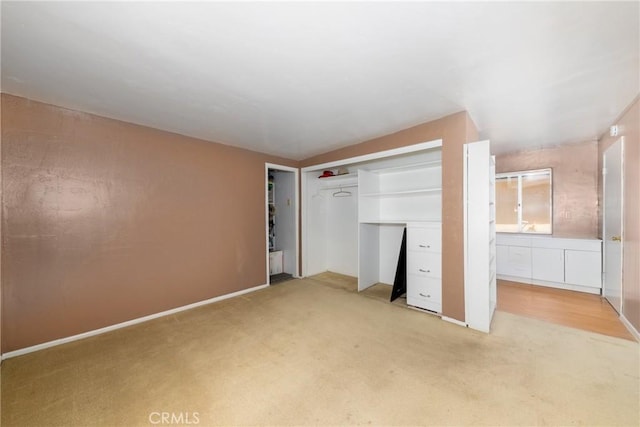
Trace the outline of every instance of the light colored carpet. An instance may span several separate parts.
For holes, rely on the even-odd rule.
[[[628,425],[639,426],[639,344],[497,311],[492,334],[486,335],[442,321],[437,317],[387,303],[388,288],[376,288],[368,293],[357,294],[354,279],[330,273],[311,278],[286,282],[274,287],[85,340],[7,360],[2,365],[2,426],[28,425],[107,426],[153,425],[164,411],[192,424],[209,425]]]

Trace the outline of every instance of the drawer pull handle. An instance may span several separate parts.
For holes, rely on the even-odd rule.
[[[430,245],[426,245],[420,244],[419,247],[424,248],[430,248]]]
[[[419,295],[426,298],[430,298],[431,296],[430,294],[426,295],[422,293],[419,293]]]
[[[430,270],[419,269],[420,272],[426,273],[430,273]]]

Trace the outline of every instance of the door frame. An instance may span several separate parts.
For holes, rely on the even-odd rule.
[[[268,189],[268,178],[270,169],[294,173],[294,195],[293,193],[295,216],[295,273],[292,277],[300,278],[300,209],[299,201],[300,189],[300,183],[299,176],[300,172],[298,168],[266,162],[265,163],[264,188],[264,198],[265,204],[264,208],[265,220],[265,241],[266,279],[265,283],[270,286],[269,255],[269,212]]]
[[[602,160],[603,172],[606,170],[606,163],[607,151],[616,144],[620,143],[620,172],[621,178],[619,183],[620,187],[620,234],[621,238],[620,245],[620,302],[619,307],[613,307],[621,318],[623,317],[624,301],[623,295],[624,289],[624,271],[623,267],[624,255],[624,243],[625,239],[624,234],[624,169],[624,135],[604,150]],[[602,263],[603,267],[602,280],[603,289],[602,290],[602,296],[607,302],[613,306],[610,301],[606,298],[606,282],[605,278],[606,258],[606,244],[607,240],[606,223],[607,214],[606,193],[606,189],[607,173],[603,173],[603,179],[602,189],[603,193],[602,198],[603,207],[602,212],[602,238],[603,244],[602,250],[603,258]]]

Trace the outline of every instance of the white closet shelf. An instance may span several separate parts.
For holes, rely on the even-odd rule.
[[[437,187],[435,188],[426,188],[420,189],[399,191],[381,192],[361,194],[362,197],[377,197],[400,196],[405,196],[432,193],[442,192],[442,187]]]
[[[362,220],[358,222],[361,224],[395,224],[402,225],[412,221],[404,220],[387,220],[373,219],[371,220]]]
[[[439,220],[420,218],[406,218],[402,219],[393,219],[389,220],[381,219],[371,219],[359,220],[359,224],[385,224],[395,225],[393,224],[401,225],[405,225],[409,223],[434,223],[438,224],[442,222]]]
[[[435,168],[442,166],[442,160],[435,160],[433,161],[428,161],[395,166],[390,167],[386,167],[382,169],[376,170],[370,170],[370,172],[378,174],[385,174],[397,172],[407,171],[413,169]]]
[[[339,175],[330,176],[322,178],[318,178],[320,181],[329,182],[352,179],[357,180],[358,175],[356,171],[355,173],[351,173]]]
[[[358,177],[357,173],[351,174],[340,175],[329,177],[319,179],[320,183],[319,187],[320,189],[333,188],[340,186],[344,187],[348,185],[351,186],[358,186]]]

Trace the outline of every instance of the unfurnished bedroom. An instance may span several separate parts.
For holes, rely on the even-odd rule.
[[[575,425],[638,426],[640,414],[640,2],[32,2],[0,1],[1,132],[0,323],[0,423],[4,426],[128,426],[173,425],[229,426],[354,425]]]

